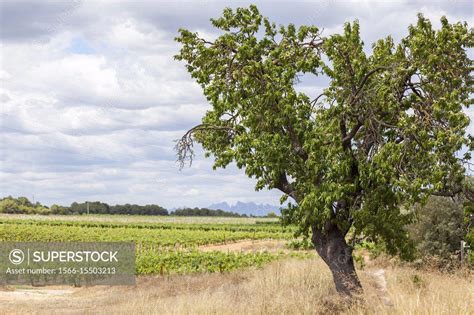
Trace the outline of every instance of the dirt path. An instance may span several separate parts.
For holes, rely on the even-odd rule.
[[[230,251],[241,252],[272,251],[286,250],[285,241],[273,240],[244,240],[231,243],[223,244],[213,244],[201,246],[199,248],[200,251],[208,252],[209,251],[222,251],[226,252]]]
[[[0,303],[1,303],[13,300],[20,301],[22,300],[27,301],[31,301],[42,300],[47,299],[53,297],[64,297],[75,292],[75,288],[63,288],[59,289],[39,288],[27,288],[29,289],[1,290],[0,293]]]
[[[378,297],[380,298],[384,305],[389,306],[393,306],[393,304],[388,294],[387,289],[387,283],[385,275],[385,270],[383,269],[377,269],[372,271],[372,270],[367,273],[373,278],[375,287],[377,289]]]
[[[102,314],[117,313],[130,314],[130,312],[122,312],[120,305],[127,304],[131,309],[130,304],[141,304],[143,299],[157,302],[162,299],[177,298],[181,296],[190,296],[205,291],[216,292],[224,285],[238,285],[248,279],[251,272],[246,271],[241,274],[236,272],[227,274],[204,274],[164,276],[143,276],[137,277],[137,284],[133,286],[107,286],[73,287],[67,286],[15,288],[11,286],[7,289],[0,287],[0,314]],[[141,314],[145,314],[142,310]]]

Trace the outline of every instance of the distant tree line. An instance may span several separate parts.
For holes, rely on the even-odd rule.
[[[23,214],[41,214],[45,215],[52,214],[66,215],[89,214],[105,214],[150,215],[155,215],[198,216],[210,216],[233,217],[246,217],[246,214],[241,215],[237,213],[220,210],[213,210],[205,208],[188,208],[178,209],[171,213],[166,209],[158,205],[144,205],[128,204],[111,206],[106,203],[97,201],[91,202],[81,202],[83,203],[74,202],[69,206],[63,206],[54,204],[50,207],[40,204],[39,202],[33,203],[25,197],[20,197],[16,198],[9,196],[0,199],[0,213]]]
[[[84,214],[123,214],[146,215],[167,215],[169,214],[168,210],[158,205],[144,205],[144,206],[132,204],[117,205],[111,206],[106,203],[97,201],[91,202],[81,202],[83,203],[74,202],[69,206],[63,206],[55,204],[50,207],[43,205],[38,202],[34,203],[30,202],[27,197],[21,197],[15,198],[11,196],[0,199],[0,213],[25,214],[57,214],[61,215]]]
[[[73,202],[69,207],[54,205],[51,208],[51,213],[54,214],[65,214],[63,215],[72,214],[122,214],[149,215],[168,215],[168,211],[164,208],[160,206],[156,205],[147,205],[143,206],[132,204],[128,204],[111,206],[105,203],[96,201],[94,202],[85,202],[81,203]]]
[[[31,202],[25,197],[14,198],[10,196],[0,199],[0,213],[25,214],[47,214],[51,213],[51,209],[43,205],[38,202],[34,203]]]
[[[244,214],[241,215],[241,214],[233,212],[229,212],[221,210],[215,210],[204,208],[199,208],[195,207],[197,208],[188,208],[178,209],[171,213],[171,215],[182,216],[209,216],[230,217],[245,217],[248,215]]]

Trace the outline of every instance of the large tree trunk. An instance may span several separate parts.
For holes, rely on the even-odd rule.
[[[362,293],[362,287],[355,270],[352,254],[352,248],[346,243],[344,235],[335,224],[327,224],[323,232],[313,226],[312,230],[313,234],[312,241],[319,255],[328,266],[332,273],[337,292],[346,297],[351,297],[352,295]]]

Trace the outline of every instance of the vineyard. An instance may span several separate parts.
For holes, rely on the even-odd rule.
[[[102,241],[131,241],[135,243],[136,249],[136,268],[137,274],[164,274],[198,272],[223,272],[251,266],[259,267],[269,262],[290,256],[303,258],[312,255],[305,252],[273,251],[234,252],[212,251],[201,251],[198,247],[213,244],[221,244],[232,243],[243,240],[282,240],[290,244],[294,239],[294,227],[283,227],[276,221],[257,221],[253,220],[221,223],[203,223],[199,220],[195,223],[160,222],[122,222],[119,217],[118,220],[102,221],[96,216],[94,220],[77,218],[70,220],[63,218],[55,220],[44,220],[44,217],[26,216],[19,219],[18,217],[2,216],[0,220],[0,241],[39,241],[50,242],[73,241],[83,242]]]

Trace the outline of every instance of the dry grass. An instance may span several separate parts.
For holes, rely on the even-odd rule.
[[[387,288],[386,294],[392,305],[388,306],[383,301],[384,294],[381,290],[379,280],[374,274],[381,266],[373,266],[358,272],[364,287],[364,303],[354,305],[348,308],[337,298],[328,269],[319,258],[308,260],[295,260],[279,261],[259,270],[249,270],[224,274],[209,274],[163,277],[141,277],[136,287],[97,287],[76,289],[67,295],[49,296],[34,301],[30,298],[3,300],[0,293],[0,313],[26,313],[33,312],[56,313],[125,314],[332,314],[336,313],[351,314],[474,314],[469,307],[474,304],[473,293],[473,277],[469,274],[447,275],[434,272],[419,271],[409,268],[384,266]]]

